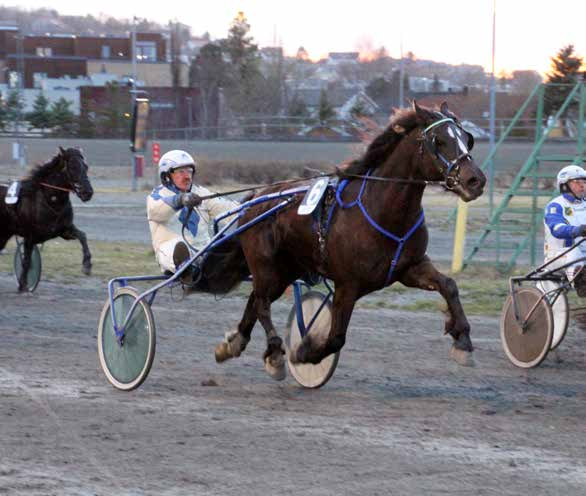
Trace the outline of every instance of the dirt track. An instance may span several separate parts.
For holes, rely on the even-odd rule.
[[[461,368],[448,359],[449,338],[441,336],[442,315],[400,313],[389,310],[357,310],[352,319],[349,337],[333,379],[321,390],[303,390],[290,377],[281,383],[274,382],[262,371],[263,332],[257,327],[245,356],[222,365],[214,364],[213,347],[240,315],[245,301],[237,296],[218,302],[207,296],[193,296],[171,308],[170,294],[161,294],[153,308],[158,327],[157,355],[150,376],[138,391],[123,394],[109,386],[98,365],[95,327],[107,289],[93,279],[83,279],[81,287],[63,286],[43,281],[34,295],[17,295],[12,277],[0,273],[0,494],[51,495],[229,495],[289,494],[293,495],[372,494],[583,495],[586,490],[586,453],[583,418],[586,405],[586,358],[583,332],[574,325],[561,348],[562,363],[551,356],[538,370],[522,371],[513,367],[502,354],[496,318],[472,318],[477,368]],[[282,329],[291,302],[281,301],[274,306],[276,324]]]

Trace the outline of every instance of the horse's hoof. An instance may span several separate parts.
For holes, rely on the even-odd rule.
[[[459,365],[469,367],[475,367],[475,362],[473,352],[461,350],[452,345],[450,352],[450,357],[458,363]]]
[[[264,359],[264,366],[266,371],[270,377],[277,381],[283,381],[286,377],[286,372],[284,355],[279,353],[277,357],[269,356]]]
[[[215,351],[215,359],[217,363],[221,363],[227,360],[233,356],[230,352],[230,344],[226,342],[222,342],[216,346]]]
[[[87,267],[84,266],[82,269],[82,273],[87,276],[91,275],[91,266]]]
[[[215,349],[215,358],[217,363],[220,363],[234,357],[239,357],[242,352],[245,348],[248,341],[244,339],[237,329],[236,331],[226,332],[224,340]]]

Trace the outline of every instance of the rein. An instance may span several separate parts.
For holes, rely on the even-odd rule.
[[[49,183],[40,182],[37,184],[39,184],[45,187],[58,190],[64,191],[69,193],[73,193],[75,191],[72,189],[70,189],[54,185],[49,184]]]

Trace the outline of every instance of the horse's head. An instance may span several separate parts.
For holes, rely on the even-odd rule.
[[[445,101],[441,106],[439,112],[419,107],[414,100],[413,107],[421,132],[418,138],[421,147],[420,152],[422,157],[421,166],[421,172],[427,180],[444,180],[446,188],[454,192],[463,200],[467,202],[476,199],[482,194],[486,179],[485,175],[476,164],[470,153],[474,145],[474,138],[470,133],[464,130],[455,115],[450,112]]]
[[[62,147],[59,147],[59,158],[63,167],[63,171],[68,185],[77,195],[82,201],[87,202],[93,197],[93,189],[87,174],[88,170],[88,166],[81,150],[74,148],[63,149]]]

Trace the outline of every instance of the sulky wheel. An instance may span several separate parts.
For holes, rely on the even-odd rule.
[[[339,357],[339,352],[326,356],[319,364],[294,364],[288,359],[289,370],[299,384],[307,388],[318,388],[325,384],[332,376],[337,365]],[[301,297],[301,305],[305,326],[308,326],[326,297],[323,293],[316,291],[309,291]],[[310,335],[328,335],[330,330],[332,317],[331,312],[332,302],[328,301],[322,308],[309,329]],[[285,339],[288,357],[290,352],[302,339],[297,319],[295,303],[288,317]]]
[[[27,274],[27,286],[29,292],[33,292],[38,285],[41,278],[42,265],[40,252],[37,245],[34,245],[31,254],[31,260],[29,270]],[[18,285],[22,272],[22,264],[24,257],[24,243],[18,241],[14,256],[13,263],[14,273]]]
[[[502,345],[507,356],[514,365],[523,368],[530,368],[538,366],[546,357],[552,345],[554,322],[550,304],[539,289],[532,287],[526,287],[516,290],[515,295],[520,321],[526,321],[523,327],[516,321],[513,305],[512,295],[508,296],[503,307],[500,324]]]
[[[537,288],[545,293],[549,292],[548,299],[551,307],[554,325],[552,342],[550,350],[553,350],[557,348],[563,340],[567,332],[569,324],[569,316],[570,312],[568,303],[567,292],[564,290],[555,291],[559,288],[559,285],[552,281],[541,281],[537,283]]]
[[[113,328],[109,298],[103,307],[98,328],[98,353],[101,366],[109,382],[117,389],[128,391],[139,387],[148,375],[155,355],[156,339],[154,318],[149,304],[141,300],[134,309],[132,316],[125,328],[125,334],[122,346],[118,341]],[[118,288],[114,296],[115,314],[118,325],[122,325],[132,305],[138,296],[138,292],[134,289],[129,287]]]

